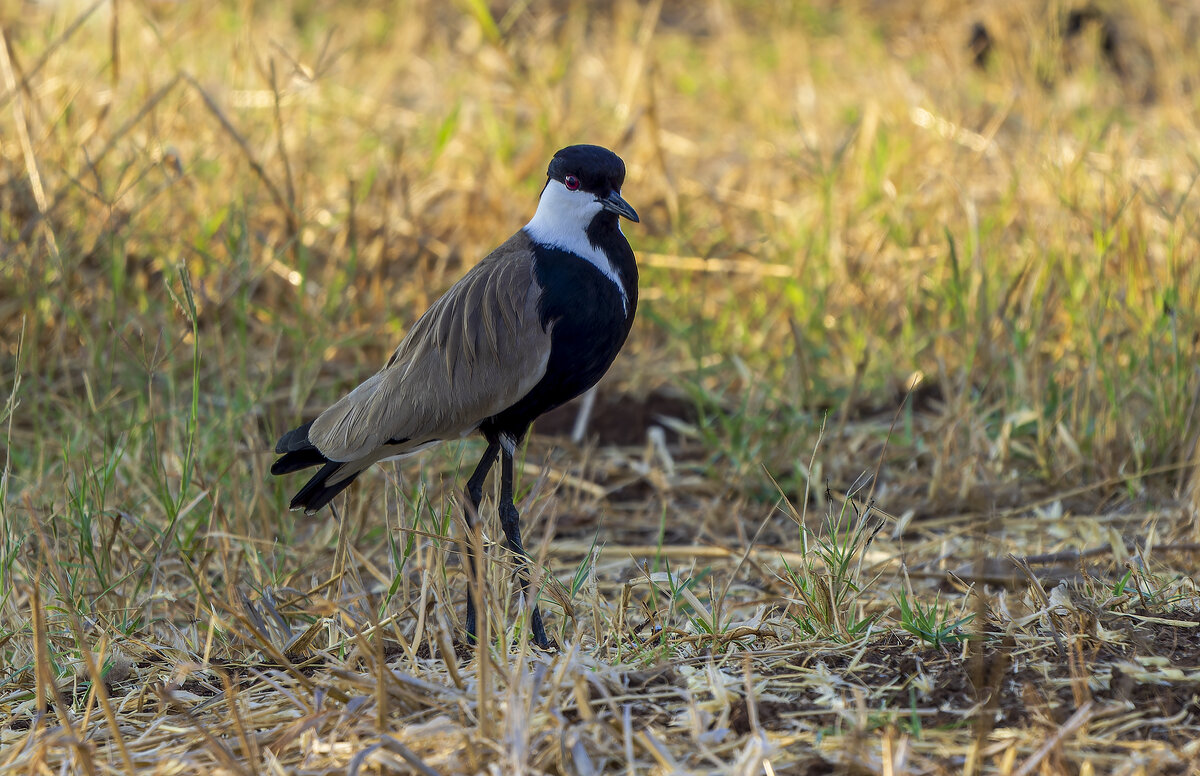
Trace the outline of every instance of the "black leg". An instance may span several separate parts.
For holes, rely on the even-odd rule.
[[[466,538],[467,554],[467,563],[471,565],[468,576],[467,597],[466,629],[469,644],[476,641],[476,613],[475,594],[476,586],[482,578],[483,568],[474,551],[475,528],[483,493],[483,485],[500,449],[498,442],[490,442],[468,482],[466,488],[470,507],[466,511],[466,517],[469,534]]]
[[[531,611],[531,627],[533,642],[539,647],[545,649],[553,648],[546,635],[543,623],[535,597],[530,596],[528,572],[528,557],[521,540],[518,511],[514,504],[513,489],[513,457],[506,449],[502,454],[501,488],[499,511],[501,525],[510,549],[517,557],[520,589],[525,596]]]

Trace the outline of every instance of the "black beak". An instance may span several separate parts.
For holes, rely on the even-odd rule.
[[[636,223],[640,221],[636,212],[620,195],[617,191],[612,191],[605,197],[597,197],[598,201],[602,204],[603,209],[624,217]]]

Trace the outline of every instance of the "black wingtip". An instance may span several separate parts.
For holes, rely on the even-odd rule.
[[[270,471],[272,475],[282,475],[319,465],[328,463],[328,459],[313,445],[308,436],[312,421],[286,432],[276,443],[275,452],[281,455],[272,465]]]
[[[274,461],[270,469],[272,475],[282,475],[302,470],[308,468],[328,463],[328,459],[314,447],[307,449],[289,452]]]
[[[275,448],[275,453],[282,454],[310,449],[315,449],[308,437],[309,431],[314,421],[310,421],[285,433],[277,442]]]

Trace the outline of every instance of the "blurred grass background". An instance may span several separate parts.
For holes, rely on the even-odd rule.
[[[522,488],[541,499],[531,519],[558,523],[560,536],[591,539],[603,514],[601,537],[737,543],[747,508],[786,495],[852,490],[883,461],[872,493],[884,509],[908,519],[996,510],[1054,499],[1080,511],[1191,504],[1163,529],[1173,538],[1195,537],[1200,496],[1200,234],[1195,183],[1200,176],[1199,13],[1186,2],[614,2],[190,3],[120,0],[113,2],[19,2],[4,11],[0,95],[0,345],[3,456],[0,638],[13,660],[27,648],[30,578],[43,559],[35,524],[70,573],[56,594],[78,611],[102,611],[120,633],[201,613],[226,586],[282,584],[326,561],[338,530],[331,519],[295,520],[285,503],[300,481],[267,477],[272,440],[377,369],[417,315],[467,268],[531,217],[551,153],[576,141],[611,146],[630,167],[624,193],[643,218],[626,231],[642,262],[642,303],[631,341],[600,389],[608,416],[582,454],[554,457],[562,434],[534,436],[527,458],[603,485],[608,504],[566,488],[547,495],[528,473]],[[365,478],[349,495],[346,516],[367,547],[384,548],[400,524],[445,534],[461,465],[477,454],[472,441]],[[672,405],[676,478],[667,484],[609,455],[611,427],[656,403]],[[622,442],[640,457],[643,428]]]
[[[10,495],[71,477],[87,459],[122,450],[118,480],[177,479],[193,376],[200,388],[195,467],[210,485],[236,490],[248,513],[272,525],[281,495],[263,476],[265,439],[377,368],[411,321],[469,265],[529,217],[549,154],[570,142],[612,145],[630,163],[628,194],[647,217],[631,234],[642,255],[646,303],[631,346],[607,384],[635,396],[673,385],[701,404],[713,471],[762,484],[760,464],[786,474],[826,409],[841,421],[897,407],[912,376],[924,375],[915,405],[932,411],[890,453],[929,484],[919,504],[1002,490],[1016,478],[1051,484],[1132,476],[1183,460],[1196,441],[1198,262],[1191,192],[1196,178],[1193,14],[1164,4],[1117,6],[1066,36],[1070,7],[941,4],[574,4],[565,14],[537,3],[488,8],[417,3],[398,6],[115,4],[29,4],[5,25],[16,92],[6,89],[3,185],[5,386],[22,373],[21,409],[12,415]],[[170,299],[182,264],[194,279],[201,353],[195,376],[187,317]],[[694,258],[723,260],[696,272]]]

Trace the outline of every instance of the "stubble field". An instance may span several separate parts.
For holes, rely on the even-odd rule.
[[[0,773],[1186,773],[1200,767],[1200,597],[1194,578],[1200,547],[1200,50],[1200,15],[1184,3],[630,2],[179,3],[114,0],[17,4],[0,15]],[[462,485],[484,445],[473,439],[370,471],[329,511],[308,519],[285,508],[301,479],[269,477],[273,440],[375,371],[428,303],[531,216],[550,155],[576,141],[611,146],[630,168],[623,194],[643,219],[624,228],[640,259],[642,303],[631,339],[584,414],[576,403],[540,420],[520,454],[519,505],[556,654],[532,649],[512,595],[511,563],[488,524],[490,638],[463,644]]]

